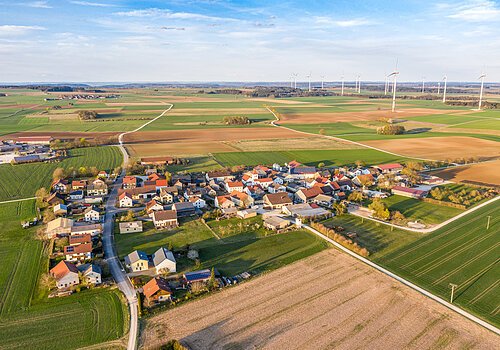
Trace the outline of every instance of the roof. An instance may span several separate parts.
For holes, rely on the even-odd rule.
[[[69,273],[72,272],[78,274],[78,270],[76,266],[73,263],[63,260],[50,270],[51,275],[58,280],[59,280],[64,277]]]
[[[270,178],[260,178],[255,180],[257,182],[272,182],[274,181]]]
[[[165,291],[163,292],[171,293],[170,289],[168,286],[167,280],[161,277],[157,277],[153,278],[149,281],[143,286],[143,292],[146,297],[149,298],[155,294],[160,291]]]
[[[140,260],[142,260],[149,261],[148,257],[146,253],[141,251],[135,250],[127,256],[130,263],[134,263]]]
[[[281,226],[283,224],[291,224],[290,221],[289,221],[278,216],[269,216],[264,219],[264,222],[269,225],[275,227]]]
[[[56,218],[48,223],[47,226],[47,231],[51,231],[58,228],[71,228],[73,225],[73,221],[72,219],[64,218]]]
[[[86,181],[84,180],[73,180],[71,184],[73,186],[83,187],[86,186]]]
[[[308,189],[304,189],[298,190],[303,193],[306,198],[312,198],[317,196],[318,195],[323,193],[320,187],[313,187]]]
[[[163,247],[161,247],[154,253],[152,257],[154,265],[157,266],[161,264],[164,260],[169,260],[173,262],[176,262],[175,258],[172,252],[167,249]]]
[[[128,228],[141,228],[142,230],[142,221],[133,221],[131,222],[123,222],[119,223],[119,228],[120,230]]]
[[[87,263],[88,264],[82,264],[77,267],[77,269],[85,275],[86,275],[92,272],[100,274],[102,274],[102,271],[99,265]]]
[[[176,211],[172,210],[159,210],[161,211],[157,211],[153,212],[153,221],[164,221],[177,220],[177,215]]]
[[[397,163],[388,163],[390,164],[385,164],[377,165],[376,167],[382,170],[390,170],[404,167],[401,164]]]
[[[120,200],[126,197],[131,198],[131,196],[128,192],[124,192],[119,195],[119,200]]]
[[[290,167],[296,167],[301,165],[302,164],[296,161],[297,160],[293,160],[289,162],[288,165]]]
[[[123,179],[123,183],[126,184],[136,184],[137,182],[137,180],[135,176],[125,176]]]
[[[39,155],[28,155],[26,156],[18,156],[13,158],[14,161],[17,162],[27,162],[40,160],[40,159]]]
[[[192,282],[196,281],[209,279],[211,275],[211,271],[209,269],[206,269],[202,270],[190,272],[185,273],[184,276],[187,282]]]
[[[90,243],[91,241],[91,235],[89,234],[78,234],[76,235],[71,235],[69,238],[69,243],[70,245],[77,244],[86,243]]]
[[[102,230],[102,225],[100,224],[88,224],[86,225],[77,225],[72,227],[71,231],[72,233],[77,232],[81,232],[91,230]]]
[[[89,206],[86,210],[85,208],[84,214],[86,214],[92,211],[97,211],[95,212],[100,213],[100,210],[99,209],[92,206],[90,208]]]
[[[194,203],[198,202],[196,201],[202,200],[201,198],[197,196],[194,196],[189,198],[189,202]]]
[[[314,167],[297,167],[299,166],[291,168],[290,174],[315,174],[316,172],[316,168]]]
[[[24,137],[19,137],[17,138],[19,142],[49,142],[53,139],[52,136],[26,136]]]
[[[172,207],[172,210],[177,211],[195,210],[193,204],[190,202],[177,202],[179,203],[174,203]]]
[[[422,195],[428,191],[426,191],[414,188],[410,188],[401,186],[395,186],[391,189],[394,191],[406,192],[407,193],[417,195]]]
[[[156,186],[161,186],[163,187],[168,186],[168,181],[165,179],[157,179],[155,183]]]
[[[269,202],[273,205],[282,204],[291,204],[292,202],[291,198],[290,198],[286,192],[277,192],[279,193],[274,193],[266,194],[265,196]]]
[[[88,253],[92,252],[92,243],[82,243],[84,244],[65,246],[64,249],[64,254],[81,254]]]
[[[231,182],[232,181],[228,182],[227,183],[228,187],[243,187],[243,183],[241,181],[237,181]]]
[[[231,197],[235,197],[239,199],[240,200],[244,201],[244,200],[248,199],[249,196],[245,193],[236,191],[233,191],[230,195]]]
[[[230,172],[226,170],[221,170],[217,171],[212,171],[207,173],[208,177],[212,178],[223,177],[227,177],[232,176]]]

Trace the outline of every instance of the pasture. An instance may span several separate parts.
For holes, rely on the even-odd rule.
[[[449,301],[450,294],[450,282],[457,285],[454,303],[488,321],[497,326],[500,326],[500,286],[498,278],[500,271],[499,257],[500,249],[500,201],[496,201],[446,226],[391,253],[374,260],[388,269]],[[487,218],[491,218],[490,227],[487,231]]]
[[[337,166],[349,164],[354,164],[358,159],[369,165],[392,162],[401,162],[409,159],[402,158],[378,151],[370,149],[351,149],[329,150],[320,149],[322,150],[300,150],[268,152],[238,152],[216,153],[214,155],[216,160],[224,166],[232,166],[243,165],[252,166],[260,164],[271,165],[275,163],[283,164],[295,160],[304,164],[317,166],[321,162],[328,166],[335,165]]]
[[[34,196],[35,192],[41,187],[49,187],[52,180],[52,174],[55,169],[59,167],[67,169],[71,168],[90,167],[94,166],[100,169],[109,171],[121,165],[123,158],[121,151],[117,147],[111,146],[104,146],[102,147],[93,147],[74,149],[69,151],[69,157],[57,163],[39,163],[12,165],[8,164],[0,165],[0,177],[2,180],[0,183],[0,201]]]
[[[34,238],[36,228],[21,229],[20,220],[31,219],[35,216],[35,200],[0,204],[0,256],[2,256],[2,269],[0,269],[0,339],[2,339],[2,348],[15,349],[74,349],[120,338],[127,332],[127,311],[117,290],[97,289],[93,291],[85,291],[69,297],[52,299],[47,299],[47,293],[38,283],[41,274],[47,271],[48,267],[47,247],[43,242]],[[57,336],[52,332],[47,329],[57,329]]]

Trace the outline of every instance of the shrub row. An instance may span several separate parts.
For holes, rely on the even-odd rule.
[[[360,247],[357,243],[346,237],[342,235],[337,233],[334,229],[328,227],[320,223],[312,222],[310,227],[312,227],[328,237],[332,239],[336,242],[358,254],[364,257],[368,257],[370,253],[366,248]]]

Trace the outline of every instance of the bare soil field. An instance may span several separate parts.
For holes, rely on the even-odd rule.
[[[192,349],[385,349],[496,349],[499,341],[497,336],[444,307],[346,255],[334,249],[330,249],[240,285],[183,305],[157,315],[146,321],[146,326],[141,338],[142,346],[146,349],[153,349],[171,339],[177,339]]]
[[[168,114],[171,116],[176,116],[199,115],[211,115],[228,114],[235,115],[248,114],[269,113],[264,107],[260,108],[196,108],[174,109]]]
[[[85,138],[89,140],[95,139],[107,141],[111,137],[116,136],[120,134],[120,132],[94,132],[90,133],[80,132],[31,132],[28,131],[24,132],[19,132],[6,135],[0,136],[0,140],[8,140],[17,139],[18,137],[41,136],[51,136],[56,139],[72,139]]]
[[[230,142],[230,145],[241,151],[268,151],[272,150],[277,151],[297,150],[306,149],[344,149],[363,148],[360,146],[353,145],[352,143],[337,141],[320,137],[297,138],[297,135],[296,138],[263,140],[243,140]]]
[[[283,123],[315,123],[363,121],[377,120],[383,118],[397,118],[399,119],[407,117],[412,117],[424,115],[440,114],[444,113],[442,111],[433,109],[417,108],[411,108],[413,109],[399,110],[394,113],[386,109],[357,112],[342,112],[320,113],[309,113],[281,114],[281,119]],[[449,113],[454,113],[454,110],[450,110]]]
[[[147,96],[148,98],[155,99],[164,99],[169,102],[173,103],[184,102],[234,102],[242,100],[247,100],[239,96],[235,96],[235,98],[222,98],[212,97],[190,96],[168,95],[157,95],[153,96]]]
[[[159,102],[154,101],[150,102],[127,102],[129,103],[124,102],[106,103],[107,106],[114,107],[134,106],[144,106],[157,105],[162,106],[160,105],[164,105],[168,104],[164,102]]]
[[[476,164],[437,171],[432,174],[451,181],[489,186],[500,187],[500,160],[495,160],[497,161]]]
[[[500,146],[498,142],[470,137],[460,136],[452,136],[448,137],[416,138],[401,139],[379,140],[365,141],[362,143],[385,150],[411,157],[419,157],[431,159],[442,160],[452,159],[475,156],[484,159],[488,159],[500,157]]]

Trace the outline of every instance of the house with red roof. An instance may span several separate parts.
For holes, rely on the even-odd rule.
[[[79,271],[76,266],[72,263],[68,261],[61,261],[53,268],[48,272],[56,281],[56,285],[58,289],[66,289],[79,284],[80,283],[79,276]]]

